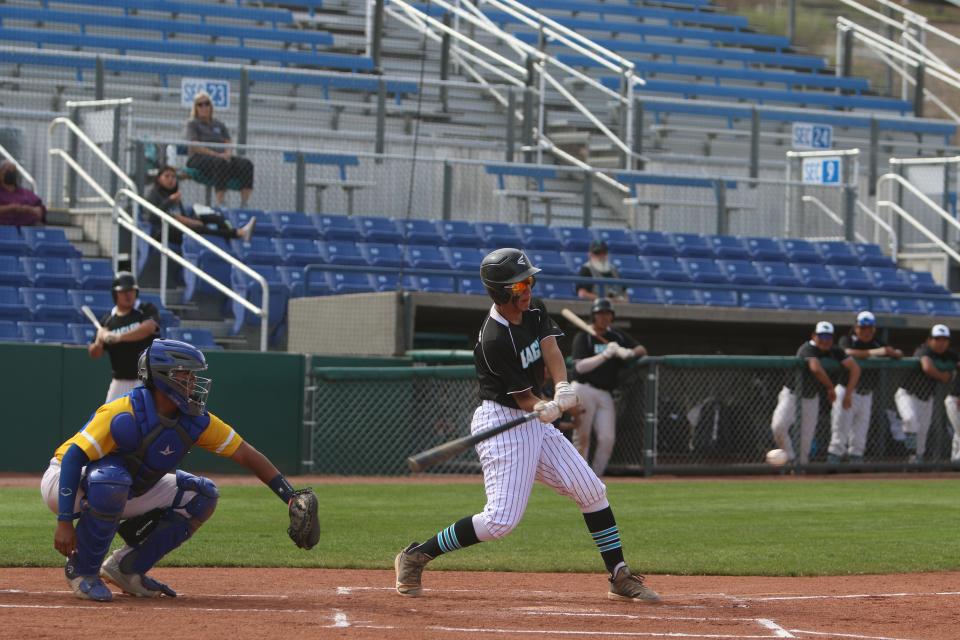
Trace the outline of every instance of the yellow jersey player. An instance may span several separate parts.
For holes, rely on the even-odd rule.
[[[57,449],[41,481],[41,492],[48,507],[58,516],[53,546],[67,558],[64,574],[77,598],[106,602],[114,596],[101,577],[131,595],[141,597],[177,596],[174,590],[145,574],[162,558],[183,543],[212,515],[218,500],[218,489],[212,481],[175,468],[194,444],[248,468],[288,504],[296,493],[276,467],[223,421],[205,409],[211,381],[196,374],[208,368],[203,353],[185,342],[157,339],[139,356],[138,375],[143,385],[100,407],[84,427]],[[116,532],[127,542],[104,561]]]

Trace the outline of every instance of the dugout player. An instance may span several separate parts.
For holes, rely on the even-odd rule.
[[[112,601],[112,593],[101,577],[134,597],[177,596],[173,589],[146,575],[159,560],[187,540],[214,513],[219,493],[213,481],[175,468],[194,444],[231,460],[253,472],[287,504],[295,491],[272,463],[205,407],[212,380],[196,376],[208,367],[202,352],[189,344],[173,340],[154,340],[139,358],[139,376],[143,384],[125,396],[101,406],[79,432],[58,447],[41,481],[43,501],[58,516],[53,546],[68,559],[65,566],[66,579],[76,597],[103,602]],[[118,530],[126,544],[103,561]],[[72,520],[79,518],[75,529]]]
[[[105,402],[109,403],[132,390],[138,383],[138,360],[140,355],[160,333],[159,312],[155,305],[139,300],[139,288],[132,272],[120,271],[115,276],[112,286],[112,295],[116,306],[99,321],[102,326],[93,342],[87,347],[90,358],[99,359],[105,350],[110,358],[113,378],[109,387]]]
[[[474,355],[482,402],[473,415],[470,432],[476,433],[538,410],[540,417],[476,444],[483,472],[487,502],[482,512],[456,521],[422,544],[413,542],[395,557],[396,591],[403,596],[421,596],[422,571],[427,563],[444,553],[506,536],[520,523],[536,479],[576,502],[610,575],[608,598],[613,600],[658,602],[660,597],[644,583],[644,577],[632,573],[625,563],[619,531],[603,485],[569,441],[551,425],[563,411],[577,404],[577,398],[566,378],[566,367],[556,339],[563,334],[549,316],[530,307],[531,293],[538,270],[519,249],[505,248],[491,252],[481,262],[480,277],[494,303],[481,327]],[[542,387],[545,366],[557,384],[554,400],[543,399]]]
[[[960,356],[949,348],[951,335],[948,327],[942,324],[937,324],[932,327],[926,342],[915,349],[913,356],[920,360],[920,369],[911,371],[905,379],[902,387],[898,388],[894,396],[895,403],[902,422],[905,436],[905,445],[909,453],[908,461],[912,463],[923,461],[933,410],[933,397],[938,384],[946,384],[950,382],[956,369]]]
[[[599,476],[603,475],[615,444],[616,430],[615,410],[612,392],[618,385],[619,374],[626,361],[646,355],[646,349],[630,336],[611,328],[615,313],[612,301],[598,297],[591,306],[591,321],[596,334],[602,341],[585,331],[578,332],[573,341],[572,352],[576,374],[573,388],[582,406],[576,437],[577,446],[584,458],[588,460],[591,434],[596,433],[596,445],[591,468]]]
[[[849,410],[844,410],[842,404],[846,393],[843,385],[839,384],[835,386],[836,397],[831,410],[831,439],[829,444],[827,461],[831,463],[841,463],[846,455],[847,462],[862,463],[863,459],[870,422],[872,408],[873,392],[879,381],[879,371],[873,368],[863,371],[856,388]],[[840,338],[839,347],[848,355],[858,359],[881,357],[902,358],[903,352],[885,344],[876,337],[876,318],[871,311],[861,311],[856,317],[856,322],[851,333]]]
[[[807,464],[819,413],[820,392],[824,389],[831,405],[838,399],[834,384],[821,363],[823,359],[835,359],[848,371],[848,381],[841,403],[842,411],[849,411],[860,376],[860,367],[853,358],[834,345],[834,327],[830,322],[822,321],[817,323],[810,340],[801,345],[796,355],[805,360],[806,365],[802,370],[799,390],[792,371],[788,383],[782,388],[772,417],[771,428],[776,445],[785,451],[791,463],[796,458],[789,431],[795,421],[798,397],[800,402],[800,447],[799,464]]]

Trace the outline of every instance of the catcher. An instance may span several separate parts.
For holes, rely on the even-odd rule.
[[[134,597],[176,597],[176,591],[146,574],[163,557],[181,545],[214,513],[219,491],[212,481],[175,468],[194,444],[232,460],[249,469],[288,505],[290,521],[289,535],[299,547],[309,549],[319,541],[319,525],[316,495],[309,489],[295,491],[275,466],[261,453],[243,440],[231,427],[205,409],[211,381],[196,374],[208,368],[202,351],[182,341],[155,339],[139,357],[138,374],[143,385],[98,409],[83,428],[57,449],[41,481],[41,493],[48,507],[58,516],[53,546],[67,558],[64,575],[77,598],[106,602],[114,597],[102,578]],[[118,531],[126,544],[104,559]]]

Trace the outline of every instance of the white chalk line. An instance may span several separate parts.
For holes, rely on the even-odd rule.
[[[184,596],[210,598],[251,598],[274,599],[288,599],[292,596],[279,594],[209,594],[178,591],[179,596]],[[35,591],[15,589],[0,589],[0,594],[50,595],[55,594],[72,594],[72,590],[43,590]]]
[[[213,612],[254,613],[316,613],[307,609],[281,609],[259,608],[234,608],[204,607],[156,606],[152,607],[136,606],[136,610],[149,610],[166,611],[177,610]],[[102,604],[110,607],[110,603],[91,603],[87,605],[51,605],[29,604],[0,604],[0,608],[7,609],[95,609]],[[124,604],[121,602],[114,601],[114,604]]]
[[[797,638],[795,636],[772,620],[764,618],[760,618],[755,621],[762,626],[773,631],[776,637],[785,638]]]
[[[598,637],[602,636],[621,637],[651,637],[719,639],[732,640],[773,639],[779,637],[771,635],[743,635],[667,632],[612,631],[588,630],[567,630],[545,629],[534,630],[522,629],[490,628],[467,628],[440,626],[429,626],[428,629],[456,633],[518,634],[559,636],[561,635]]]
[[[832,637],[849,638],[856,640],[909,640],[911,639],[883,636],[874,636],[834,632],[822,632],[809,630],[791,629],[790,631],[797,634]]]

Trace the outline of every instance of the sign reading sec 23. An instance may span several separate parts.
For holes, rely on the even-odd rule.
[[[186,107],[192,106],[193,100],[195,96],[198,92],[203,91],[210,95],[214,108],[221,109],[229,108],[230,104],[230,85],[228,81],[222,80],[211,80],[196,78],[182,78],[181,83],[181,104]]]

